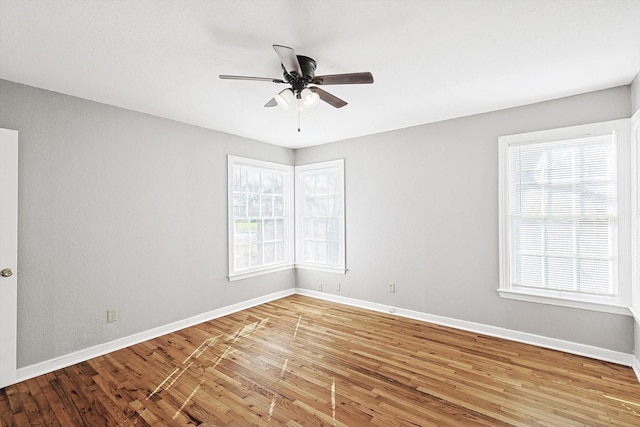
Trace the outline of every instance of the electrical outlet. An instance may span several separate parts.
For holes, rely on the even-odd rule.
[[[338,292],[340,292],[341,288],[341,284],[338,282],[336,286],[336,289],[334,289]]]
[[[388,292],[391,293],[395,293],[395,283],[393,282],[388,282]]]
[[[317,286],[318,290],[321,291],[323,290],[323,286],[322,283],[319,283]]]
[[[107,323],[117,322],[117,310],[115,309],[109,309],[111,310],[107,310]]]

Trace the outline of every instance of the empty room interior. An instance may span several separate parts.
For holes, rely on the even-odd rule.
[[[400,0],[36,1],[0,0],[0,426],[88,426],[277,425],[296,426],[521,425],[640,425],[640,0],[450,0]]]

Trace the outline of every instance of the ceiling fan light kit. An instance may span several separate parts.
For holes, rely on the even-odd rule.
[[[315,106],[321,100],[336,108],[344,107],[347,102],[316,86],[308,86],[312,85],[368,84],[373,83],[373,75],[369,72],[364,72],[318,76],[315,77],[316,61],[308,56],[296,55],[292,48],[280,45],[272,45],[281,62],[284,80],[274,78],[227,75],[218,75],[222,79],[239,80],[262,81],[284,84],[288,84],[292,87],[282,90],[263,106],[272,107],[278,105],[287,110],[295,99],[298,112],[309,110]]]

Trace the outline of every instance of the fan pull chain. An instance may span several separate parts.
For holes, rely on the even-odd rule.
[[[300,126],[300,108],[297,108],[298,124],[298,129],[297,129],[299,133],[301,131]]]

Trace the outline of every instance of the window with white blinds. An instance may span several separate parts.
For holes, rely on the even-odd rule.
[[[616,257],[616,227],[617,203],[615,149],[613,134],[602,136],[550,143],[517,145],[509,147],[509,210],[512,260],[511,273],[512,286],[541,288],[570,291],[578,293],[611,295],[615,293],[613,277]]]
[[[567,129],[540,133],[500,138],[501,188],[501,296],[511,296],[515,293],[612,305],[620,305],[621,301],[619,289],[618,273],[619,269],[620,198],[618,148],[619,133],[613,128],[588,129],[583,127],[573,128],[575,136]]]
[[[341,273],[345,272],[344,178],[344,160],[336,160],[327,162],[305,165],[296,167],[296,266]]]
[[[232,156],[228,156],[229,190],[229,280],[252,276],[258,273],[291,267],[293,263],[293,168],[290,166]]]

